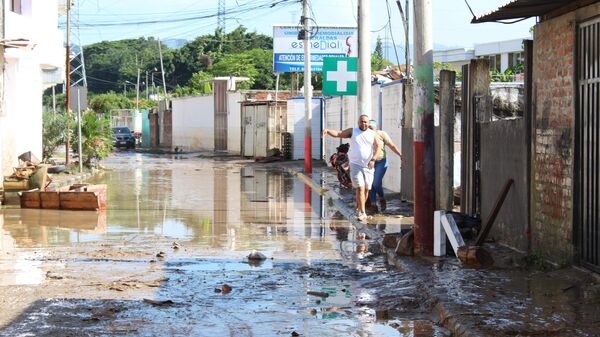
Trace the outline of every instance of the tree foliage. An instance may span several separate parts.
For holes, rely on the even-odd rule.
[[[84,51],[86,66],[86,74],[88,78],[88,90],[93,93],[104,93],[110,91],[121,91],[125,82],[137,83],[138,67],[141,71],[141,76],[145,77],[145,72],[155,69],[160,69],[160,59],[158,49],[158,41],[153,38],[139,38],[114,41],[105,41],[89,45],[84,47]],[[163,57],[166,65],[172,64],[172,51],[163,45]],[[166,67],[165,71],[168,75],[172,71],[171,67]]]
[[[101,94],[93,96],[90,100],[89,104],[89,108],[95,112],[102,114],[106,116],[110,116],[110,111],[114,109],[130,109],[135,107],[135,104],[124,96],[116,94],[111,92],[112,93]]]

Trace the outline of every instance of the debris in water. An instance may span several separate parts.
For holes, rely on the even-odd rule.
[[[312,291],[308,291],[307,294],[310,295],[319,297],[326,298],[330,295],[329,294],[325,292]]]
[[[227,294],[231,292],[232,288],[232,287],[227,284],[224,284],[221,289],[223,294]]]
[[[295,331],[294,330],[291,334],[291,336],[298,337],[296,336],[300,336],[300,334]]]
[[[144,303],[152,304],[150,305],[157,306],[171,306],[175,304],[172,300],[153,300],[145,298],[143,300]]]
[[[165,253],[161,251],[162,252],[160,252],[155,256],[159,258],[163,258],[167,255]]]
[[[265,255],[255,250],[254,250],[247,256],[248,260],[265,260],[267,259]]]
[[[54,279],[59,280],[64,278],[63,276],[55,273],[51,271],[48,271],[46,274],[46,278],[49,279]]]
[[[384,319],[388,319],[390,318],[389,311],[386,309],[382,310],[376,310],[376,319],[379,320]]]

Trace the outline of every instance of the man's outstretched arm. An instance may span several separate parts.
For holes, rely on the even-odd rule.
[[[342,130],[336,130],[324,129],[322,132],[322,137],[324,137],[328,135],[333,137],[342,138],[351,138],[352,134],[352,128],[348,128],[350,129]]]

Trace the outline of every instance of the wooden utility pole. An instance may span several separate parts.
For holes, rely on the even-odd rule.
[[[365,115],[372,116],[371,109],[371,47],[370,14],[370,0],[359,0],[358,5],[358,63],[358,93],[357,97],[358,103],[359,115]]]
[[[440,166],[438,200],[438,210],[444,210],[451,211],[454,204],[453,186],[454,164],[453,158],[454,150],[454,137],[455,89],[455,79],[456,75],[455,71],[443,70],[440,73],[440,111],[439,115],[440,121]]]
[[[70,89],[71,85],[70,80],[70,20],[71,0],[67,0],[66,37],[66,65],[65,95],[66,99],[65,104],[67,119],[70,123],[70,110],[71,96]],[[66,133],[65,156],[65,165],[68,166],[70,162],[70,140],[69,123],[67,123],[65,133]]]
[[[414,250],[416,255],[433,256],[433,224],[435,196],[435,167],[434,144],[433,54],[432,33],[432,13],[431,0],[414,0],[414,54],[415,78],[413,94],[413,117],[414,139],[413,147],[414,159],[414,240]]]
[[[303,0],[303,14],[302,18],[304,37],[303,35],[304,51],[304,95],[305,125],[304,154],[304,173],[308,174],[312,173],[312,130],[311,126],[312,122],[312,95],[311,72],[310,34],[309,17],[309,0]]]

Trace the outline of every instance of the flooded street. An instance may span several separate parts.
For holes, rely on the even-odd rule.
[[[0,336],[11,336],[289,336],[444,336],[448,333],[431,322],[431,305],[410,274],[387,266],[381,253],[332,207],[332,203],[277,166],[258,166],[230,158],[187,156],[157,156],[120,151],[105,162],[107,171],[90,182],[108,184],[108,208],[103,212],[32,210],[8,207],[0,211],[0,306],[5,309],[0,317]],[[265,261],[248,261],[247,256],[254,249],[267,257]]]

